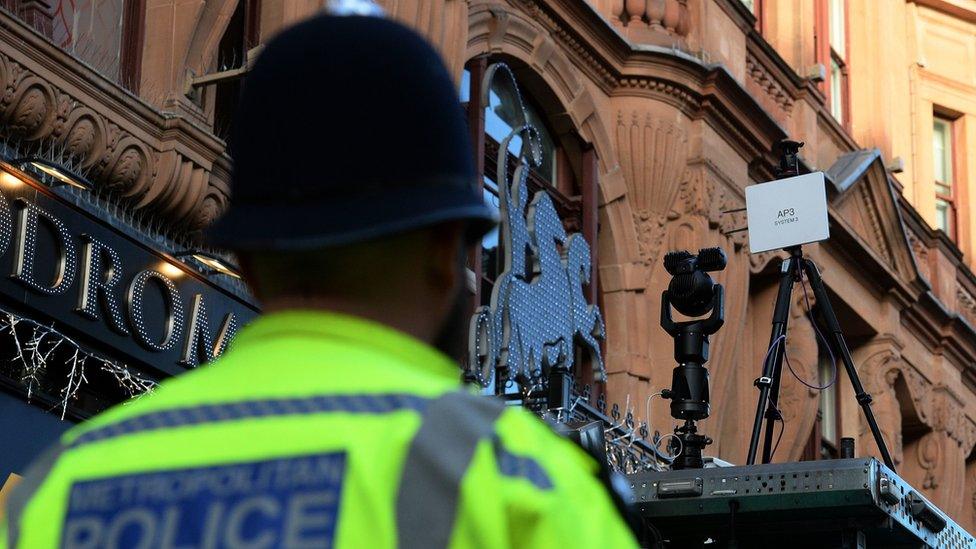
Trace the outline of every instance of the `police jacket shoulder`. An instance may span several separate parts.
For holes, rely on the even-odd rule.
[[[526,412],[459,389],[457,366],[436,350],[397,331],[359,319],[321,313],[295,312],[262,317],[243,330],[222,359],[165,382],[152,394],[117,407],[67,432],[57,446],[29,470],[8,507],[10,547],[89,547],[120,545],[123,534],[137,545],[151,536],[180,545],[240,546],[256,539],[268,540],[267,546],[406,547],[531,546],[557,540],[578,546],[580,540],[624,540],[614,546],[632,546],[632,540],[595,477],[596,466],[589,457]],[[249,519],[258,520],[259,530],[244,528]],[[598,517],[599,527],[584,516]]]

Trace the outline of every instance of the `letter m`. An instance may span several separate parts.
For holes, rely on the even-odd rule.
[[[211,332],[210,325],[202,295],[197,293],[193,299],[180,363],[187,366],[194,367],[200,363],[211,361],[220,355],[234,336],[236,331],[236,318],[232,312],[225,314],[215,339]]]

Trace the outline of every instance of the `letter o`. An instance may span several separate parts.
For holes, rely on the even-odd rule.
[[[136,338],[142,345],[151,350],[158,351],[167,351],[180,339],[184,325],[184,313],[178,290],[171,280],[161,273],[154,270],[144,270],[137,274],[129,284],[126,294],[126,302],[129,318],[133,326]],[[167,310],[163,337],[159,340],[155,340],[148,332],[145,315],[144,302],[144,296],[147,286],[152,278],[159,282],[162,288]]]
[[[134,508],[119,514],[109,523],[105,539],[105,547],[109,549],[119,549],[123,547],[135,549],[148,549],[152,547],[156,538],[156,517],[146,509]],[[125,538],[126,544],[122,545],[122,536],[130,526],[137,526],[139,530],[139,537],[133,540],[128,537]]]

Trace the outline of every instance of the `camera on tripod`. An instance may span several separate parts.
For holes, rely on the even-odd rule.
[[[676,456],[672,466],[677,469],[703,467],[702,451],[712,440],[698,433],[694,422],[708,417],[710,412],[708,371],[703,367],[708,358],[708,338],[724,325],[724,291],[722,285],[715,282],[708,273],[724,270],[727,263],[726,255],[721,248],[705,248],[695,255],[687,251],[668,252],[664,259],[665,270],[673,276],[667,290],[662,293],[661,326],[674,340],[674,358],[678,365],[673,371],[671,389],[662,391],[662,396],[671,400],[670,408],[672,417],[686,421],[683,425],[677,428],[670,446]],[[709,316],[685,321],[674,321],[671,307],[687,317]]]

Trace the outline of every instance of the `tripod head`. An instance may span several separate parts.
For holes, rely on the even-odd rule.
[[[719,248],[700,249],[697,256],[685,251],[670,252],[664,257],[665,268],[673,277],[668,289],[662,293],[661,327],[675,339],[674,357],[678,365],[673,371],[671,389],[663,391],[662,396],[671,400],[671,416],[686,422],[675,431],[680,441],[681,455],[674,462],[674,468],[699,468],[703,466],[701,451],[712,440],[697,433],[694,421],[707,418],[710,412],[708,374],[703,364],[708,360],[708,336],[717,332],[724,323],[724,291],[722,286],[714,282],[708,272],[724,270],[727,262],[724,251]],[[699,316],[710,313],[708,317],[682,321],[674,321],[671,310],[672,306],[686,316]]]
[[[803,147],[805,143],[784,139],[774,144],[773,149],[774,154],[778,154],[780,157],[779,165],[776,171],[777,178],[783,178],[796,176],[800,175],[799,170],[799,162],[798,153],[799,149]]]

